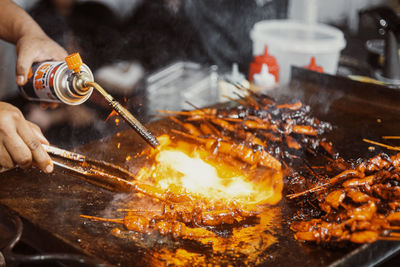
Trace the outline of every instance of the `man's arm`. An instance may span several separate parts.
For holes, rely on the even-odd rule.
[[[48,60],[63,60],[67,54],[63,48],[49,38],[32,18],[22,9],[10,0],[0,0],[0,38],[12,43],[16,44],[17,54],[17,65],[16,69],[17,79],[17,85],[23,85],[26,83],[29,70],[33,62],[38,62]],[[42,133],[38,126],[26,120],[19,109],[5,102],[0,102],[0,165],[7,168],[17,165],[21,167],[29,167],[33,162],[40,168],[47,173],[53,172],[53,165],[51,159],[44,149],[41,144],[48,144],[48,142]]]
[[[29,70],[33,62],[38,62],[48,60],[63,60],[68,53],[60,46],[46,35],[37,23],[21,8],[12,1],[10,0],[0,0],[0,38],[12,43],[16,44],[17,54],[16,79],[18,85],[23,85],[26,83]]]

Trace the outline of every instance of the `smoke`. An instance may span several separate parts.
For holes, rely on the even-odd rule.
[[[331,105],[335,103],[338,100],[344,97],[345,93],[341,90],[336,90],[328,92],[327,91],[322,89],[323,90],[319,90],[316,94],[312,94],[309,99],[309,102],[311,106],[317,106],[319,111],[322,115],[324,115],[330,112]]]
[[[122,203],[127,203],[132,197],[130,194],[122,193],[118,194],[114,194],[113,198],[102,213],[102,217],[103,216],[106,218],[115,218],[117,213],[116,210],[117,209],[121,208],[123,205]]]
[[[136,7],[140,5],[143,1],[144,0],[115,0],[111,1],[107,0],[97,0],[97,2],[99,2],[105,5],[114,11],[119,16],[123,18],[129,16]],[[80,2],[85,2],[92,1],[94,0],[80,0]]]
[[[294,77],[292,73],[292,80],[290,84],[282,88],[276,93],[277,97],[282,97],[282,95],[290,101],[295,101],[299,100],[303,102],[303,104],[310,105],[312,114],[321,115],[326,115],[330,113],[331,107],[334,103],[341,99],[345,97],[345,90],[335,90],[335,88],[332,84],[330,77],[325,77],[322,75],[318,77],[318,80],[314,81],[308,81],[297,75],[308,75],[307,73],[299,72]],[[293,68],[292,71],[293,74]]]
[[[138,215],[148,212],[157,213],[162,213],[162,204],[153,202],[155,201],[150,198],[151,197],[143,196],[138,197],[138,193],[134,192],[130,193],[118,193],[114,195],[112,199],[104,210],[101,215],[107,218],[121,218],[126,215],[126,211],[117,211],[120,210],[127,210],[127,211],[131,210],[137,212]]]

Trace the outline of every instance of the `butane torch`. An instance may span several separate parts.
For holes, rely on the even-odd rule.
[[[27,99],[32,100],[51,102],[60,102],[72,105],[80,104],[86,101],[90,96],[94,88],[101,94],[110,105],[137,133],[154,148],[159,145],[157,138],[145,127],[125,108],[109,94],[98,84],[94,80],[93,75],[89,68],[83,62],[78,52],[65,57],[65,62],[48,62],[34,63],[28,78],[28,83],[24,86],[20,88],[21,92]]]

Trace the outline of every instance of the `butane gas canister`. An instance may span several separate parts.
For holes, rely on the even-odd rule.
[[[77,105],[83,103],[89,98],[93,91],[93,87],[86,88],[80,83],[82,80],[89,81],[94,81],[93,74],[86,64],[80,64],[80,71],[78,75],[69,67],[73,62],[75,60],[81,60],[79,54],[77,59],[74,54],[66,58],[66,62],[58,61],[51,61],[38,63],[34,63],[29,74],[27,84],[21,87],[20,88],[21,94],[26,98],[30,100],[48,102],[60,102],[71,105]]]

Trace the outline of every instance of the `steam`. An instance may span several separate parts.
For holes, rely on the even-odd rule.
[[[291,82],[286,88],[282,88],[282,91],[278,92],[278,98],[282,93],[288,97],[291,101],[300,100],[304,103],[310,105],[313,113],[317,112],[321,115],[325,115],[329,113],[332,105],[337,101],[345,97],[345,93],[344,90],[336,90],[331,88],[327,89],[328,84],[324,84],[324,77],[321,76],[321,81],[317,83],[312,83],[312,84],[299,80],[301,81],[296,80]]]

